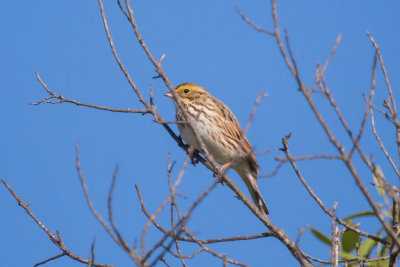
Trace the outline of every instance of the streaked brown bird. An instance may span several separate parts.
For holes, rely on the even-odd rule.
[[[254,152],[236,118],[226,105],[214,97],[205,88],[193,83],[185,83],[176,87],[175,92],[193,125],[200,138],[201,138],[207,150],[212,156],[216,162],[222,165],[221,169],[232,167],[238,174],[246,185],[254,203],[260,211],[268,215],[269,211],[262,197],[257,184],[257,176],[259,168]],[[178,123],[178,127],[180,134],[184,141],[195,149],[201,152],[200,146],[192,130],[188,124],[182,123]],[[182,111],[174,100],[177,121],[185,121]],[[171,92],[164,95],[173,99]]]

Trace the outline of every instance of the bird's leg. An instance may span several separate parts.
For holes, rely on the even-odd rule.
[[[228,163],[224,164],[220,167],[220,170],[222,173],[226,173],[226,170],[229,169],[231,164],[230,163],[229,161]],[[221,184],[224,185],[224,182],[222,177],[220,176],[219,175],[218,179]],[[216,173],[214,173],[213,176],[216,177]]]
[[[223,164],[220,168],[220,169],[222,172],[226,172],[224,171],[229,168],[231,165],[231,163],[229,162],[225,164]]]

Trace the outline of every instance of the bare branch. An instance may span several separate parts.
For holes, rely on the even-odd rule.
[[[275,226],[264,216],[260,212],[256,207],[237,187],[220,169],[215,163],[212,156],[208,152],[197,132],[193,131],[196,138],[199,143],[202,150],[209,162],[200,161],[207,167],[219,175],[229,187],[235,192],[239,199],[243,201],[250,209],[275,235],[278,239],[284,243],[296,259],[302,264],[308,266],[311,264],[305,259],[299,249],[295,245],[293,241],[280,229]],[[126,9],[128,10],[128,17],[138,41],[144,50],[149,59],[155,67],[157,72],[170,90],[174,99],[183,113],[185,120],[188,121],[188,125],[193,129],[192,124],[187,115],[175,93],[174,88],[168,79],[163,70],[160,64],[152,55],[144,41],[138,29],[129,0],[125,0]]]
[[[161,240],[157,246],[153,246],[153,248],[148,251],[146,255],[145,250],[145,237],[149,228],[153,222],[154,225],[155,219],[158,215],[165,207],[170,200],[173,194],[175,194],[177,188],[181,181],[182,180],[185,169],[188,163],[188,158],[187,158],[181,170],[177,180],[176,180],[172,191],[171,189],[170,193],[163,202],[157,209],[153,215],[147,214],[143,211],[144,205],[144,201],[142,205],[141,201],[142,209],[142,210],[148,218],[148,221],[143,229],[141,237],[142,257],[147,258],[149,257],[154,250],[162,244]],[[169,166],[168,165],[167,173],[168,171],[168,176],[170,176],[174,164],[173,164]],[[166,236],[165,235],[162,239],[163,243],[166,238]],[[138,193],[139,197],[143,202],[141,198],[141,194]],[[167,231],[161,231],[165,234],[166,234]],[[168,158],[169,160],[169,156],[168,154]],[[138,186],[136,189],[138,190]],[[156,224],[155,226],[158,228]]]
[[[375,126],[375,122],[373,112],[371,108],[370,113],[371,123],[372,127],[372,131],[382,151],[385,155],[390,164],[398,177],[400,178],[400,174],[399,171],[395,165],[393,161],[385,147],[376,130]]]
[[[271,0],[272,14],[274,25],[275,39],[276,41],[283,58],[287,66],[293,75],[295,76],[297,75],[295,70],[290,61],[287,55],[282,41],[280,36],[280,32],[278,20],[276,4],[276,0]]]
[[[396,128],[396,139],[398,152],[399,168],[400,166],[400,123],[398,119],[397,107],[396,106],[395,100],[390,84],[388,75],[383,61],[383,57],[382,56],[379,48],[371,34],[367,31],[367,34],[373,45],[375,49],[379,59],[382,72],[385,78],[386,85],[389,93],[389,99],[391,100],[386,102],[386,106],[391,114]],[[400,180],[400,175],[399,178]]]
[[[168,267],[170,267],[170,265],[166,262],[164,258],[160,258],[160,262],[161,261]]]
[[[358,136],[357,137],[355,141],[351,135],[351,137],[353,140],[353,147],[350,152],[349,154],[349,158],[351,158],[353,153],[356,147],[361,153],[361,150],[358,145],[359,141],[361,138],[363,134],[366,121],[368,114],[368,113],[371,109],[375,91],[376,79],[376,72],[377,54],[375,53],[372,70],[371,80],[371,84],[369,92],[369,98],[367,102],[367,105],[365,109],[361,125]],[[363,94],[364,99],[365,99],[365,95]]]
[[[261,90],[260,90],[258,94],[255,102],[253,106],[252,110],[246,123],[244,129],[244,136],[246,136],[249,129],[253,121],[255,115],[257,111],[258,107],[260,104],[262,99],[266,98],[268,95]],[[244,139],[243,137],[242,139]],[[240,146],[239,144],[238,146]]]
[[[324,119],[318,110],[311,96],[311,92],[304,85],[301,81],[295,63],[296,62],[290,48],[288,36],[286,34],[286,42],[290,57],[288,57],[284,49],[282,41],[280,37],[279,30],[276,7],[276,0],[271,0],[273,19],[274,19],[275,33],[275,38],[284,60],[287,66],[296,80],[301,91],[305,97],[316,118],[324,130],[330,141],[338,151],[342,157],[345,164],[355,181],[357,185],[377,216],[377,217],[385,229],[397,244],[400,245],[400,241],[384,217],[368,190],[363,183],[352,162],[346,153],[344,148],[340,142],[335,137]],[[364,161],[372,171],[372,166],[363,153],[360,153]],[[400,142],[399,144],[399,152],[400,150]],[[400,137],[400,131],[399,133],[399,139]]]
[[[394,231],[395,231],[398,235],[400,231],[399,216],[399,205],[398,201],[399,197],[399,193],[397,192],[396,192],[393,199],[392,212],[392,226]],[[390,248],[390,256],[389,265],[390,267],[395,266],[397,266],[397,264],[399,253],[399,247],[395,244],[397,243],[393,243]],[[396,190],[396,188],[394,185],[393,189]]]
[[[368,259],[361,260],[366,263],[371,262],[383,261],[389,259],[389,256],[382,256],[384,257],[380,257]],[[332,262],[330,261],[318,259],[318,258],[305,254],[307,258],[308,258],[316,262],[324,264],[332,264]],[[348,259],[338,260],[338,263],[342,263],[346,264],[350,263],[357,262],[360,260],[356,258],[353,259]],[[343,265],[346,266],[348,265]]]
[[[118,244],[119,244],[119,240],[117,238],[111,230],[108,225],[100,215],[94,207],[94,206],[89,195],[85,180],[81,169],[80,159],[79,152],[79,142],[76,142],[75,148],[76,150],[76,167],[78,175],[79,181],[80,179],[81,184],[85,197],[86,200],[90,210],[95,217],[100,223],[104,228],[111,238]]]
[[[42,265],[54,260],[62,257],[67,255],[67,254],[63,252],[64,253],[62,253],[50,258],[43,261],[35,264],[34,267]]]
[[[166,250],[172,255],[177,258],[191,259],[195,257],[199,254],[204,251],[202,248],[199,248],[197,251],[190,255],[179,255],[174,252],[167,247],[165,246],[162,247]]]
[[[8,184],[4,180],[0,180],[3,184],[8,190],[18,203],[35,222],[48,236],[50,239],[63,253],[42,262],[36,264],[36,266],[43,264],[61,257],[65,255],[74,260],[86,264],[88,264],[89,261],[69,251],[66,247],[57,229],[58,238],[39,220],[33,213],[29,208],[28,204],[23,202],[20,196],[18,196]],[[92,266],[105,267],[112,267],[112,265],[109,265],[97,263],[93,263]]]
[[[78,106],[83,106],[97,109],[109,111],[113,112],[130,113],[137,113],[144,114],[151,113],[149,109],[127,109],[113,108],[85,103],[80,102],[72,99],[65,98],[64,96],[57,94],[53,91],[50,90],[47,86],[42,80],[38,73],[36,71],[36,75],[38,80],[43,87],[50,96],[44,99],[34,103],[29,103],[33,105],[38,105],[42,103],[58,104],[63,103],[70,103],[74,104]],[[56,100],[53,99],[58,99]]]
[[[167,77],[163,70],[161,66],[161,61],[163,60],[158,61],[154,58],[143,39],[136,23],[134,16],[133,11],[130,5],[129,0],[125,0],[125,4],[128,11],[127,17],[130,22],[138,41],[144,50],[147,56],[156,68],[157,73],[158,73],[163,80],[167,86],[172,92],[174,89],[174,87]]]
[[[273,171],[269,173],[263,174],[261,174],[257,177],[260,178],[265,178],[275,176],[279,171],[282,166],[283,166],[284,162],[279,162]]]
[[[335,221],[333,216],[332,218],[331,225],[331,238],[332,242],[331,251],[331,257],[332,267],[338,267],[339,253],[339,244],[340,246],[339,240],[341,233],[340,233],[337,225],[335,225]],[[332,211],[332,212],[334,215],[338,204],[338,203],[339,202],[335,201]]]
[[[225,255],[218,253],[212,250],[206,246],[197,239],[194,237],[195,236],[188,231],[187,231],[186,227],[183,227],[183,230],[185,233],[187,235],[192,239],[205,251],[211,254],[216,257],[223,259],[225,263],[225,261],[238,266],[242,266],[244,267],[249,266],[235,260],[233,260],[229,258]]]
[[[390,84],[388,75],[383,61],[383,58],[380,51],[379,47],[376,43],[374,39],[371,34],[367,31],[367,34],[373,45],[378,55],[380,62],[382,73],[384,74],[385,80],[389,93],[393,111],[395,116],[397,117],[397,110],[394,97],[393,94]]]
[[[79,144],[77,141],[76,146],[76,166],[78,174],[79,179],[89,208],[92,213],[104,228],[108,234],[114,241],[117,244],[138,264],[143,264],[141,265],[147,266],[147,264],[140,259],[135,250],[131,249],[126,243],[120,234],[118,230],[112,221],[112,226],[115,233],[113,233],[108,225],[94,207],[94,206],[89,195],[85,180],[81,169],[79,153]],[[112,196],[112,193],[118,169],[116,167],[116,171],[114,173],[112,187],[111,185],[109,196],[109,210],[111,207],[111,202],[110,193]],[[110,215],[112,216],[112,211]],[[112,218],[110,216],[110,221]]]
[[[164,233],[164,237],[151,249],[147,252],[146,256],[142,259],[147,259],[156,248],[160,246],[165,241],[168,236],[173,237],[171,229],[170,231],[165,230],[162,226],[157,223],[153,217],[147,210],[144,203],[141,193],[138,186],[136,184],[135,186],[136,190],[139,198],[142,209],[142,210],[148,219],[152,222],[154,226],[162,232]],[[189,209],[180,221],[173,227],[178,228],[181,226],[182,222],[189,218],[194,210],[198,205],[216,186],[218,182],[214,180],[213,184],[204,191],[191,206]]]
[[[334,46],[330,54],[323,67],[321,68],[319,64],[317,66],[316,73],[316,77],[314,83],[311,87],[311,90],[314,90],[315,86],[320,82],[320,79],[324,74],[329,64],[333,58],[335,54],[341,40],[342,34],[343,33],[340,33],[337,38]]]
[[[342,33],[340,33],[337,38],[334,46],[332,50],[330,55],[329,56],[322,69],[320,72],[321,75],[323,75],[328,66],[329,62],[330,63],[334,56],[338,47],[342,37]]]
[[[113,54],[117,62],[132,88],[139,99],[139,100],[148,110],[151,106],[145,100],[142,95],[140,91],[136,85],[133,81],[129,74],[118,55],[118,54],[114,46],[114,43],[109,30],[104,10],[102,1],[98,0],[98,2],[100,9],[104,27]]]
[[[271,36],[275,36],[276,35],[272,32],[266,30],[256,25],[248,18],[236,7],[235,8],[236,12],[240,15],[241,18],[253,28],[257,30],[258,31]]]
[[[274,235],[270,232],[265,232],[267,233],[262,233],[253,235],[243,236],[238,236],[226,238],[209,239],[203,240],[198,240],[202,242],[201,243],[205,244],[216,243],[227,242],[243,240],[249,240],[273,236]],[[179,237],[179,240],[184,241],[191,242],[195,242],[195,241],[189,238],[181,237]]]
[[[300,240],[302,235],[309,227],[308,225],[305,226],[300,228],[298,234],[296,242],[296,246],[299,247]]]
[[[389,245],[389,243],[385,240],[377,236],[369,234],[361,230],[360,229],[350,225],[345,221],[340,219],[341,218],[336,217],[336,215],[324,205],[320,199],[312,190],[307,183],[298,169],[297,166],[292,157],[289,150],[288,143],[291,133],[284,138],[282,139],[283,149],[282,149],[293,168],[297,176],[300,180],[311,196],[317,203],[322,209],[323,211],[337,222],[345,227],[350,230],[359,234],[367,237],[381,243],[385,245]]]
[[[315,154],[317,155],[305,155],[291,158],[294,161],[312,160],[317,159],[341,159],[341,156],[337,155],[319,154]],[[289,159],[276,156],[278,157],[275,157],[276,160],[284,163],[289,161],[287,160]]]
[[[96,238],[93,238],[93,240],[91,246],[90,252],[89,261],[87,265],[87,267],[92,267],[93,265],[94,260],[95,256],[94,251],[94,247]]]
[[[186,267],[187,266],[184,260],[184,258],[180,248],[178,236],[179,236],[179,232],[177,235],[174,225],[175,227],[174,218],[174,206],[176,210],[179,218],[179,221],[182,221],[182,226],[186,223],[182,220],[182,217],[178,208],[178,207],[175,196],[175,190],[172,184],[171,177],[171,173],[169,170],[168,175],[168,181],[169,187],[171,194],[171,228],[173,236],[174,243],[175,243],[178,254],[182,264],[182,266]],[[189,161],[189,158],[187,157],[179,175],[178,179],[180,178],[179,177],[183,176],[183,174]],[[168,158],[168,169],[171,169],[170,161]]]
[[[119,169],[118,165],[117,165],[114,171],[113,177],[112,178],[112,182],[109,190],[108,199],[107,204],[108,202],[108,213],[109,221],[114,232],[118,240],[117,244],[119,244],[132,258],[137,263],[141,262],[140,258],[139,257],[136,252],[132,249],[131,249],[122,236],[113,218],[113,214],[112,199],[115,186],[118,174]],[[145,263],[142,264],[146,265]]]

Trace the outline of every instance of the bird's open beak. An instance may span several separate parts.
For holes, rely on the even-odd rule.
[[[164,94],[164,96],[171,98],[173,98],[173,96],[171,92],[167,92],[169,93]]]

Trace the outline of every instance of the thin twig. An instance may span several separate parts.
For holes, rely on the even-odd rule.
[[[274,25],[274,36],[282,56],[287,66],[293,75],[296,75],[295,70],[292,65],[287,55],[283,44],[280,35],[280,31],[278,19],[276,4],[276,0],[271,0],[272,14]]]
[[[167,267],[171,267],[170,266],[166,261],[165,259],[161,257],[161,258],[158,259],[163,262]]]
[[[118,165],[116,165],[112,179],[112,182],[109,191],[107,204],[108,208],[108,213],[109,221],[114,232],[118,240],[118,244],[133,258],[136,263],[141,262],[140,258],[139,257],[136,252],[132,249],[131,249],[122,236],[113,218],[113,211],[112,202],[113,194],[118,174],[119,169]]]
[[[302,236],[303,233],[308,229],[309,229],[309,225],[307,225],[305,226],[300,228],[298,234],[296,242],[296,246],[300,247],[299,246],[300,240]]]
[[[383,60],[379,47],[376,43],[374,39],[371,34],[367,31],[367,34],[373,45],[375,49],[379,59],[382,72],[385,78],[386,85],[389,93],[389,97],[390,101],[391,102],[387,103],[387,107],[391,114],[396,128],[396,140],[398,152],[398,159],[399,163],[398,165],[400,169],[400,123],[398,119],[398,116],[396,104],[392,89],[390,85],[389,79]],[[400,179],[400,175],[398,178]]]
[[[42,103],[58,104],[63,103],[70,103],[74,104],[78,106],[82,106],[97,109],[109,111],[113,112],[130,113],[135,113],[144,114],[151,113],[149,109],[128,109],[112,108],[104,106],[95,105],[81,102],[71,99],[65,98],[64,96],[57,94],[49,89],[45,83],[42,80],[38,73],[36,71],[36,75],[38,80],[42,86],[50,96],[44,99],[37,102],[31,103],[29,104],[34,105],[38,105]],[[53,99],[57,99],[58,100],[53,100]]]
[[[301,251],[296,247],[294,242],[280,229],[273,225],[271,221],[263,215],[251,201],[240,190],[220,169],[215,162],[212,157],[208,152],[197,132],[193,131],[196,138],[200,145],[200,147],[209,161],[207,162],[200,160],[203,164],[219,176],[235,193],[242,202],[269,228],[281,242],[283,242],[295,258],[303,265],[310,266],[310,262],[305,258],[303,256]],[[192,130],[195,128],[192,125],[192,121],[188,120],[188,117],[185,112],[180,101],[177,97],[173,87],[162,68],[161,64],[154,58],[144,41],[138,29],[133,13],[132,9],[128,0],[125,0],[126,9],[128,10],[128,17],[127,17],[131,24],[138,41],[144,50],[149,59],[155,67],[157,72],[163,80],[166,85],[170,90],[178,106],[183,112],[184,118]]]
[[[385,240],[377,236],[369,234],[349,224],[345,221],[339,218],[330,210],[325,206],[317,195],[313,191],[307,183],[303,177],[296,164],[292,158],[291,154],[289,150],[288,143],[290,137],[290,133],[289,135],[282,139],[283,149],[282,149],[293,168],[297,176],[311,196],[322,209],[323,211],[337,222],[345,227],[350,230],[359,234],[367,237],[383,244],[387,246],[389,243]]]
[[[372,126],[372,131],[382,151],[385,155],[390,164],[398,177],[400,178],[400,174],[391,157],[385,147],[383,143],[376,130],[374,117],[372,109],[370,111],[371,124]]]
[[[175,190],[173,184],[172,186],[171,173],[169,170],[168,175],[168,181],[169,187],[171,194],[171,228],[173,236],[173,238],[178,254],[178,255],[183,267],[187,266],[184,259],[181,249],[180,250],[179,239],[176,237],[179,236],[179,232],[177,235],[174,225],[175,227],[174,218],[174,207],[175,207],[179,217],[180,222],[182,219],[178,207],[175,196]],[[189,161],[189,158],[187,157],[184,165],[179,176],[183,176],[183,173]],[[168,159],[168,170],[171,167],[169,157]],[[182,225],[184,225],[185,221],[182,221]]]
[[[117,62],[128,81],[135,93],[139,99],[139,100],[148,110],[151,106],[145,100],[142,95],[140,91],[136,85],[133,81],[129,74],[118,55],[118,54],[115,48],[114,43],[109,30],[104,10],[103,4],[101,0],[97,0],[100,8],[101,16],[103,21],[103,25],[113,54]]]
[[[311,96],[310,92],[301,81],[297,69],[297,65],[292,52],[290,48],[289,39],[286,33],[286,38],[287,48],[289,52],[290,60],[285,51],[280,37],[276,7],[276,0],[271,0],[272,9],[275,31],[275,38],[284,60],[287,66],[296,80],[301,91],[305,97],[316,118],[324,130],[329,140],[339,152],[347,168],[351,174],[362,193],[385,229],[398,246],[400,244],[400,240],[391,228],[391,227],[385,219],[382,213],[364,184],[353,163],[346,153],[344,148],[340,142],[336,138],[318,110]],[[372,171],[372,166],[363,153],[360,152],[364,161]]]
[[[341,156],[337,155],[320,154],[317,154],[313,155],[305,155],[291,158],[294,161],[312,160],[317,159],[341,159]],[[276,158],[275,156],[275,160],[282,162],[288,162],[288,159],[286,158],[281,157],[277,156]]]
[[[331,249],[331,257],[332,267],[338,267],[339,253],[339,243],[340,233],[337,225],[335,225],[335,221],[333,216],[331,222],[331,244],[332,242]],[[332,212],[334,215],[338,204],[338,203],[339,202],[335,201],[332,211]]]
[[[333,58],[340,43],[342,37],[342,33],[340,33],[337,38],[333,48],[330,54],[323,67],[321,68],[319,64],[317,65],[316,72],[316,77],[314,82],[310,90],[314,90],[315,86],[319,83],[320,79],[324,74],[329,64]]]
[[[142,210],[148,219],[152,222],[155,227],[164,233],[164,237],[151,249],[147,252],[146,256],[142,259],[147,259],[156,248],[160,246],[165,240],[168,236],[173,237],[171,230],[169,231],[165,230],[162,226],[157,223],[153,217],[147,210],[144,203],[141,193],[138,186],[136,185],[135,185],[142,209]],[[215,180],[212,185],[205,190],[190,207],[183,217],[183,219],[176,224],[175,227],[176,228],[180,227],[183,221],[190,217],[192,213],[194,210],[203,199],[215,188],[219,181]]]
[[[214,161],[211,155],[209,154],[197,132],[193,131],[197,140],[198,140],[202,150],[209,161],[207,162],[200,158],[200,161],[225,181],[230,188],[235,192],[239,199],[241,199],[259,219],[263,221],[272,231],[276,232],[276,236],[284,243],[295,257],[297,259],[304,265],[304,264],[308,265],[310,263],[305,259],[304,259],[301,252],[295,246],[294,242],[290,240],[288,236],[280,229],[276,228],[270,221],[265,219],[264,217],[255,206],[237,187],[225,174],[224,175]],[[125,0],[125,3],[127,11],[126,15],[131,24],[137,39],[148,57],[155,67],[157,72],[171,92],[180,109],[184,111],[178,98],[177,98],[172,85],[165,74],[160,63],[152,55],[144,41],[138,29],[136,22],[134,18],[133,11],[128,0]],[[188,121],[189,126],[193,129],[191,121],[187,120],[188,119],[185,112],[183,112],[186,121]],[[174,137],[174,138],[182,148],[179,138]],[[108,27],[105,27],[109,40],[111,39],[109,35]],[[101,4],[102,16],[104,18],[104,14]],[[166,128],[172,136],[171,130]],[[103,19],[105,26],[106,24],[105,18]],[[123,64],[119,61],[120,66]],[[154,110],[152,114],[156,114]],[[167,125],[163,124],[164,128]],[[112,42],[110,43],[113,48]]]
[[[76,142],[75,148],[76,150],[76,167],[78,175],[79,180],[81,184],[84,194],[87,203],[91,212],[104,228],[110,237],[118,244],[119,244],[119,240],[118,239],[111,230],[108,225],[105,221],[100,215],[94,207],[94,206],[89,195],[85,180],[82,172],[81,167],[79,151],[79,142]]]
[[[256,25],[247,17],[236,7],[235,8],[236,12],[239,14],[241,18],[253,28],[257,30],[258,31],[271,36],[275,36],[276,35],[272,32],[266,30]]]
[[[177,258],[181,258],[181,257],[185,259],[192,259],[198,255],[202,252],[205,251],[201,248],[200,247],[197,251],[190,255],[179,255],[174,252],[169,248],[165,246],[162,247],[172,255]]]
[[[399,234],[400,230],[399,217],[399,206],[398,202],[399,194],[400,193],[396,192],[393,199],[392,210],[392,226],[394,231],[398,234]],[[399,253],[398,246],[394,243],[393,243],[390,248],[390,256],[389,265],[390,267],[397,266],[398,257]],[[396,188],[397,187],[392,188],[395,190]]]
[[[201,244],[200,240],[196,239],[193,234],[192,234],[184,227],[183,226],[183,230],[185,233],[187,235],[192,239],[205,251],[211,254],[216,257],[223,259],[225,261],[235,265],[240,266],[246,267],[249,265],[247,265],[235,260],[233,260],[227,257],[227,256],[214,251],[209,248],[202,243]]]
[[[263,174],[261,174],[257,177],[260,178],[265,178],[275,176],[279,171],[282,166],[283,166],[284,162],[279,162],[273,171],[269,173]]]
[[[94,247],[96,238],[93,238],[93,243],[92,241],[90,252],[89,261],[87,265],[87,267],[92,267],[93,265],[94,260],[95,256],[94,251]]]
[[[353,147],[350,152],[349,154],[349,158],[351,158],[353,153],[356,148],[360,151],[361,150],[358,146],[359,140],[360,140],[362,136],[364,131],[365,125],[367,119],[368,113],[371,109],[375,91],[376,81],[376,69],[377,57],[377,53],[375,53],[372,69],[371,82],[371,84],[369,92],[369,98],[367,102],[367,105],[365,109],[361,125],[358,136],[355,140],[353,138]],[[363,94],[364,99],[365,99],[365,95]]]
[[[0,180],[3,184],[8,190],[18,203],[35,222],[48,236],[50,239],[63,253],[42,262],[37,264],[39,265],[43,264],[58,258],[64,256],[63,254],[76,261],[86,264],[88,264],[89,261],[69,251],[66,247],[62,239],[60,234],[57,229],[57,237],[38,219],[33,213],[30,209],[28,204],[23,202],[20,196],[17,195],[14,191],[4,180]],[[93,266],[104,267],[112,267],[112,265],[109,265],[97,263],[93,263]]]
[[[85,180],[81,168],[79,152],[79,141],[76,144],[76,167],[81,185],[84,192],[85,198],[90,210],[92,213],[104,228],[109,235],[114,241],[117,244],[137,263],[141,263],[142,265],[146,265],[146,263],[142,262],[140,258],[134,250],[129,248],[129,247],[121,236],[119,232],[112,222],[112,225],[114,232],[112,232],[109,226],[97,211],[94,206],[89,195]],[[116,176],[117,172],[115,172],[113,178],[113,183],[115,183]],[[112,193],[113,185],[112,184],[110,191],[111,195]],[[118,170],[116,167],[116,171]],[[110,202],[110,196],[109,199]]]
[[[198,240],[202,242],[201,243],[205,244],[216,243],[229,242],[243,240],[251,240],[261,238],[274,236],[273,235],[271,232],[266,232],[264,233],[257,234],[253,235],[243,236],[238,236],[226,238],[209,239],[203,240]],[[183,237],[179,237],[179,240],[184,241],[191,242],[195,242],[192,239]]]
[[[188,162],[188,158],[187,158],[173,187],[173,188],[163,202],[152,215],[147,216],[147,214],[145,213],[148,218],[148,220],[142,232],[141,238],[142,256],[144,258],[148,258],[154,250],[159,247],[166,238],[166,236],[163,237],[160,242],[156,243],[159,244],[152,247],[146,254],[144,250],[145,246],[145,237],[149,228],[153,222],[154,225],[154,223],[156,218],[159,214],[165,207],[170,200],[172,196],[172,194],[175,194],[177,188],[182,180],[185,169],[187,166]],[[171,164],[167,170],[168,174],[169,176],[171,172],[174,165],[175,164]],[[142,211],[144,206],[144,202],[143,201],[142,209]],[[169,159],[169,154],[168,157]],[[137,189],[138,191],[138,186]]]
[[[67,255],[64,251],[63,253],[57,255],[43,261],[35,264],[34,267],[36,267],[47,263],[54,260]]]

